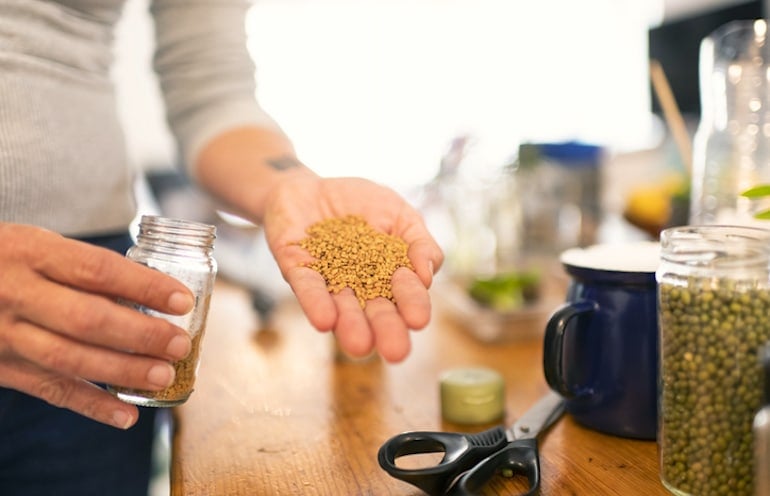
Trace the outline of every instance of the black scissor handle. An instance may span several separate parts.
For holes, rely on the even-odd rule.
[[[382,445],[378,453],[378,461],[381,467],[393,477],[409,483],[421,489],[432,496],[444,495],[458,476],[472,467],[479,461],[505,446],[508,442],[504,428],[500,426],[485,431],[473,434],[422,431],[402,433],[391,438]],[[445,453],[438,465],[423,468],[409,469],[396,466],[396,459],[410,454]]]
[[[536,494],[540,484],[540,470],[537,443],[536,438],[525,438],[514,441],[500,451],[489,456],[461,477],[454,486],[449,494],[453,496],[477,496],[486,484],[500,471],[509,471],[514,475],[522,475],[527,477],[529,487],[528,491],[520,494],[519,496],[530,496]]]

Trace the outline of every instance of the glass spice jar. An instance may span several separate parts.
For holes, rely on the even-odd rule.
[[[754,496],[752,423],[762,403],[764,381],[759,359],[759,352],[770,339],[770,231],[749,227],[713,225],[670,228],[661,233],[661,261],[656,275],[659,295],[660,369],[658,442],[661,481],[672,494],[707,496],[715,495]]]
[[[126,257],[176,278],[190,289],[195,298],[194,308],[188,313],[180,316],[166,314],[128,302],[123,302],[146,314],[163,318],[186,330],[192,339],[192,348],[188,357],[173,363],[176,374],[174,383],[162,391],[148,391],[108,385],[109,390],[123,401],[141,406],[168,407],[183,403],[188,399],[194,388],[209,305],[217,270],[217,265],[213,253],[216,230],[215,226],[191,221],[144,215],[141,219],[136,244],[128,250]]]

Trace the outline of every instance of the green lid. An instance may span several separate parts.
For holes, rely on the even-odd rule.
[[[485,424],[502,418],[505,409],[504,394],[505,387],[502,376],[494,370],[481,367],[451,369],[441,376],[440,385],[442,416],[447,421],[460,424]]]

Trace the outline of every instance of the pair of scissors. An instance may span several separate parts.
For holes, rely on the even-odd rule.
[[[393,477],[412,484],[432,496],[475,496],[498,473],[507,476],[526,476],[529,489],[520,496],[534,495],[540,486],[540,469],[537,437],[557,420],[564,411],[564,399],[555,392],[548,392],[509,429],[499,426],[475,434],[461,433],[418,431],[402,433],[391,438],[382,445],[378,453],[378,461],[381,467]],[[396,459],[409,455],[423,455],[431,453],[443,454],[442,459],[435,465],[417,468],[401,468],[396,465]]]

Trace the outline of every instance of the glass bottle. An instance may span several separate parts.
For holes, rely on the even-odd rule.
[[[144,215],[141,219],[136,244],[128,250],[126,257],[176,278],[187,286],[195,296],[194,308],[187,314],[180,316],[164,314],[145,307],[125,302],[146,314],[163,318],[188,331],[192,341],[192,350],[187,357],[173,364],[176,372],[175,383],[161,391],[149,391],[110,386],[109,390],[123,401],[143,406],[166,407],[181,404],[188,399],[193,390],[200,359],[201,345],[204,334],[209,305],[217,270],[217,265],[213,255],[216,226],[191,221]]]
[[[753,212],[761,206],[740,195],[749,188],[770,182],[770,82],[767,77],[770,66],[770,41],[767,36],[767,24],[765,20],[734,20],[716,29],[701,42],[699,64],[701,107],[701,118],[694,137],[690,217],[690,224],[732,224],[749,225],[753,223]]]
[[[601,201],[602,190],[601,181],[601,166],[604,152],[602,148],[591,144],[571,141],[555,143],[524,143],[520,145],[516,174],[519,183],[524,222],[524,252],[540,253],[548,249],[554,257],[567,248],[589,246],[595,243],[602,214]]]
[[[705,496],[718,495],[753,496],[753,418],[762,406],[764,379],[758,356],[761,350],[770,339],[770,231],[753,227],[708,225],[670,228],[661,232],[661,260],[656,276],[658,282],[660,337],[660,371],[658,440],[660,459],[660,476],[664,485],[674,494]]]

